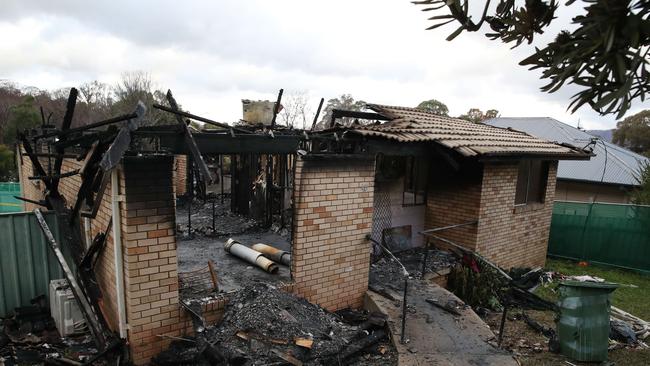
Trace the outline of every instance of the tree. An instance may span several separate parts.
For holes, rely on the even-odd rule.
[[[154,84],[149,73],[139,71],[123,73],[120,80],[111,88],[115,99],[110,108],[112,115],[124,114],[133,112],[138,101],[142,101],[147,108],[147,112],[145,116],[145,124],[171,124],[175,123],[175,117],[169,113],[155,109],[151,106],[155,103],[167,105],[166,92],[154,88]]]
[[[430,99],[432,100],[427,100],[420,103],[416,108],[424,111],[438,115],[444,116],[448,116],[449,111],[447,106],[443,103],[435,99]]]
[[[567,84],[575,84],[581,90],[573,96],[569,108],[572,113],[585,104],[603,115],[617,112],[617,118],[621,118],[630,107],[633,100],[638,99],[643,100],[650,87],[650,76],[648,52],[650,45],[650,0],[583,0],[587,5],[583,13],[572,19],[573,31],[561,31],[554,40],[541,49],[536,48],[534,53],[519,63],[542,71],[542,79],[548,79],[548,83],[540,89],[551,94]],[[491,32],[484,34],[491,40],[500,40],[515,47],[520,46],[525,41],[529,44],[547,29],[555,17],[555,13],[560,5],[558,0],[500,0],[492,7],[490,1],[484,2],[478,22],[473,19],[468,0],[424,0],[413,3],[428,6],[422,11],[436,11],[445,8],[444,14],[431,17],[436,23],[426,29],[433,29],[457,21],[458,28],[446,38],[450,41],[464,31],[475,32],[480,30],[484,24],[489,25]],[[568,0],[565,6],[571,6],[576,0]]]
[[[18,134],[18,132],[38,126],[41,122],[40,114],[34,105],[34,97],[26,95],[20,103],[11,107],[8,121],[4,129],[2,139],[5,144],[9,144],[15,142]]]
[[[636,178],[637,181],[640,187],[636,190],[632,192],[632,201],[636,204],[650,205],[650,165],[647,161],[642,163],[641,170]]]
[[[16,181],[16,172],[14,154],[10,147],[2,144],[0,144],[0,181],[4,182],[9,181]]]
[[[493,109],[487,110],[484,114],[484,112],[477,108],[470,108],[467,113],[459,116],[458,118],[466,120],[471,122],[478,123],[482,122],[489,119],[495,118],[499,116],[498,110]]]
[[[300,124],[300,128],[305,129],[311,124],[310,120],[313,116],[307,92],[303,90],[293,91],[286,93],[282,101],[283,110],[278,115],[281,122],[288,127],[296,127]]]
[[[614,131],[612,138],[612,142],[618,145],[629,149],[637,153],[645,155],[650,157],[650,110],[645,110],[632,116],[628,117],[621,121],[617,122],[617,127]]]
[[[353,97],[349,94],[344,94],[337,98],[328,99],[321,121],[317,125],[317,129],[324,129],[329,127],[331,121],[332,111],[335,109],[339,109],[355,111],[360,111],[365,108],[366,102],[359,100],[355,101]],[[354,123],[355,119],[348,117],[343,117],[338,120],[338,122],[345,126],[349,126]]]

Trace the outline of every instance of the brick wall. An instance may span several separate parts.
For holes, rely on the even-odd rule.
[[[187,155],[176,155],[174,158],[174,173],[175,191],[177,196],[182,196],[186,194],[187,190]]]
[[[42,182],[35,180],[30,180],[27,178],[34,175],[32,163],[28,156],[23,153],[18,160],[19,167],[18,165],[21,190],[22,197],[34,200],[40,200],[44,198],[43,191],[44,187]],[[43,209],[42,207],[28,202],[23,202],[25,211],[32,211],[36,208],[39,207]]]
[[[543,266],[545,262],[556,182],[557,162],[550,164],[544,203],[535,203],[518,207],[514,206],[518,166],[514,164],[486,164],[484,168],[478,235],[478,252],[503,268],[518,267],[530,267]]]
[[[293,245],[292,252],[292,271],[294,282],[294,293],[322,306],[331,311],[347,307],[362,307],[364,294],[367,290],[370,255],[370,244],[364,237],[371,232],[374,174],[374,159],[339,159],[334,158],[318,160],[299,158],[296,163],[294,200],[295,204]]]
[[[486,164],[468,169],[466,168],[456,174],[433,180],[430,184],[427,202],[426,228],[434,228],[463,223],[479,219],[478,225],[455,228],[436,234],[475,251],[504,268],[544,266],[545,261],[556,181],[557,162],[550,164],[545,200],[543,204],[531,204],[519,207],[514,205],[518,168],[518,164]],[[436,242],[436,246],[444,247],[444,243]]]
[[[478,220],[481,197],[481,166],[478,167],[470,167],[460,172],[442,175],[430,180],[427,198],[425,221],[427,229],[437,228]],[[472,225],[441,231],[435,235],[445,238],[475,251],[477,240],[477,227]],[[445,247],[439,241],[435,244],[440,247]]]

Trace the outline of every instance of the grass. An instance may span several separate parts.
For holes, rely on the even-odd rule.
[[[648,295],[650,292],[650,276],[641,274],[636,272],[592,265],[586,267],[578,266],[576,262],[566,260],[554,259],[548,259],[545,267],[549,270],[559,272],[565,275],[589,275],[602,278],[609,282],[617,283],[623,285],[612,293],[612,304],[617,307],[647,321],[650,321],[650,307],[648,303]],[[548,300],[553,301],[557,301],[557,294],[555,290],[557,283],[554,283],[545,287],[541,287],[537,289],[536,294]],[[634,285],[635,287],[624,285]]]

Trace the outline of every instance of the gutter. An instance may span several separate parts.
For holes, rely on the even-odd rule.
[[[120,338],[126,339],[127,335],[127,330],[125,304],[125,299],[123,266],[124,264],[122,248],[121,227],[121,219],[119,202],[123,201],[123,197],[119,195],[119,187],[118,172],[115,168],[110,171],[111,177],[111,200],[112,222],[112,231],[114,250],[115,278],[115,283],[118,307],[118,317]]]

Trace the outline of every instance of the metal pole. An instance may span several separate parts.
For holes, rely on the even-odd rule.
[[[498,346],[500,347],[502,342],[504,330],[505,323],[507,312],[507,306],[504,306],[501,320],[500,325],[499,331]]]
[[[429,252],[429,244],[427,239],[425,246],[424,247],[423,263],[422,264],[421,277],[423,280],[426,273],[426,270]]]
[[[213,197],[212,204],[212,226],[213,234],[216,230],[215,224],[216,214],[215,205],[216,201],[216,197]]]
[[[406,316],[407,310],[407,302],[408,282],[408,278],[409,277],[405,276],[404,281],[404,293],[403,297],[402,314],[401,340],[401,343],[404,344],[405,342]]]
[[[188,237],[191,236],[191,219],[192,205],[193,197],[194,183],[193,185],[194,178],[192,166],[193,161],[189,156],[188,159],[189,162],[188,166],[190,178],[190,182],[189,187],[190,187],[188,201]]]
[[[224,172],[223,159],[223,155],[219,155],[220,165],[220,172],[221,198],[221,202],[222,206],[224,202],[224,177],[223,170]]]

